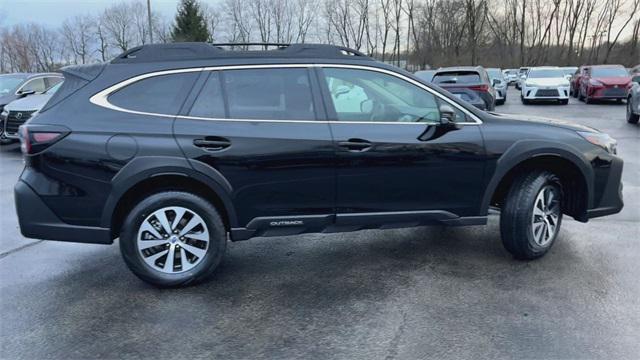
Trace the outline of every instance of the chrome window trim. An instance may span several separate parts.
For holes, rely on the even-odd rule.
[[[382,122],[360,121],[346,121],[296,120],[258,119],[222,118],[200,117],[196,116],[163,114],[126,109],[115,105],[108,101],[108,97],[113,93],[135,82],[157,76],[180,73],[207,71],[215,71],[249,69],[290,68],[311,68],[315,67],[328,68],[346,68],[373,71],[387,74],[408,82],[425,90],[459,110],[474,121],[460,122],[459,125],[479,125],[483,122],[475,115],[436,91],[421,83],[403,75],[393,71],[376,67],[360,65],[338,64],[292,63],[294,64],[266,64],[244,65],[228,65],[177,69],[152,72],[135,76],[115,84],[91,96],[89,100],[94,104],[112,110],[141,115],[197,120],[245,122],[294,123],[321,123],[344,124],[357,124],[412,125],[418,125],[423,126],[429,124],[422,122]]]
[[[15,92],[14,95],[19,95],[20,91],[29,83],[34,80],[47,78],[51,77],[52,78],[59,78],[64,80],[64,76],[46,75],[40,75],[42,76],[38,76],[27,79]],[[46,92],[48,89],[45,90],[45,91]]]

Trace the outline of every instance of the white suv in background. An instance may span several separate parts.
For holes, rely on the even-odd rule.
[[[533,67],[528,70],[526,79],[523,83],[521,90],[521,99],[523,104],[528,104],[537,100],[555,100],[564,105],[568,104],[570,92],[570,83],[566,78],[563,69],[558,67]]]

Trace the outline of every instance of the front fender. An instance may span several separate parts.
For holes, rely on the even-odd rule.
[[[153,177],[165,175],[185,176],[206,184],[221,200],[224,205],[231,226],[237,226],[237,218],[231,197],[232,189],[230,184],[221,173],[211,167],[203,165],[196,166],[186,159],[182,157],[152,156],[135,158],[122,168],[111,180],[112,190],[104,206],[101,219],[101,226],[110,228],[112,216],[121,198],[127,191],[140,182]]]
[[[508,148],[496,162],[495,170],[489,181],[484,194],[481,207],[481,215],[487,215],[492,197],[496,190],[501,180],[515,167],[525,161],[540,156],[555,156],[570,161],[579,169],[585,180],[588,196],[588,208],[593,207],[593,184],[594,174],[593,169],[587,160],[582,156],[580,151],[574,147],[565,143],[548,140],[523,140],[517,141]]]

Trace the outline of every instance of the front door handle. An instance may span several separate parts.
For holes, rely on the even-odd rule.
[[[228,139],[220,137],[206,137],[203,139],[194,139],[193,144],[198,147],[200,147],[208,151],[217,151],[222,150],[229,147],[231,143]]]
[[[345,148],[349,151],[359,152],[369,150],[372,146],[372,145],[369,141],[361,139],[356,138],[352,138],[345,141],[338,142],[338,145],[343,148]]]

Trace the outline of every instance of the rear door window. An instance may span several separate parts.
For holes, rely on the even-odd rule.
[[[108,99],[110,103],[124,109],[149,113],[174,115],[177,114],[186,96],[190,90],[199,72],[190,72],[171,74],[151,77],[137,81],[121,89],[110,95]]]
[[[225,118],[225,109],[221,83],[220,78],[220,72],[215,71],[211,72],[205,84],[198,95],[189,113],[189,116],[215,118]]]
[[[236,119],[296,120],[312,120],[316,119],[310,82],[307,68],[271,69],[252,69],[230,70],[223,71],[223,83],[227,97],[229,117]]]

